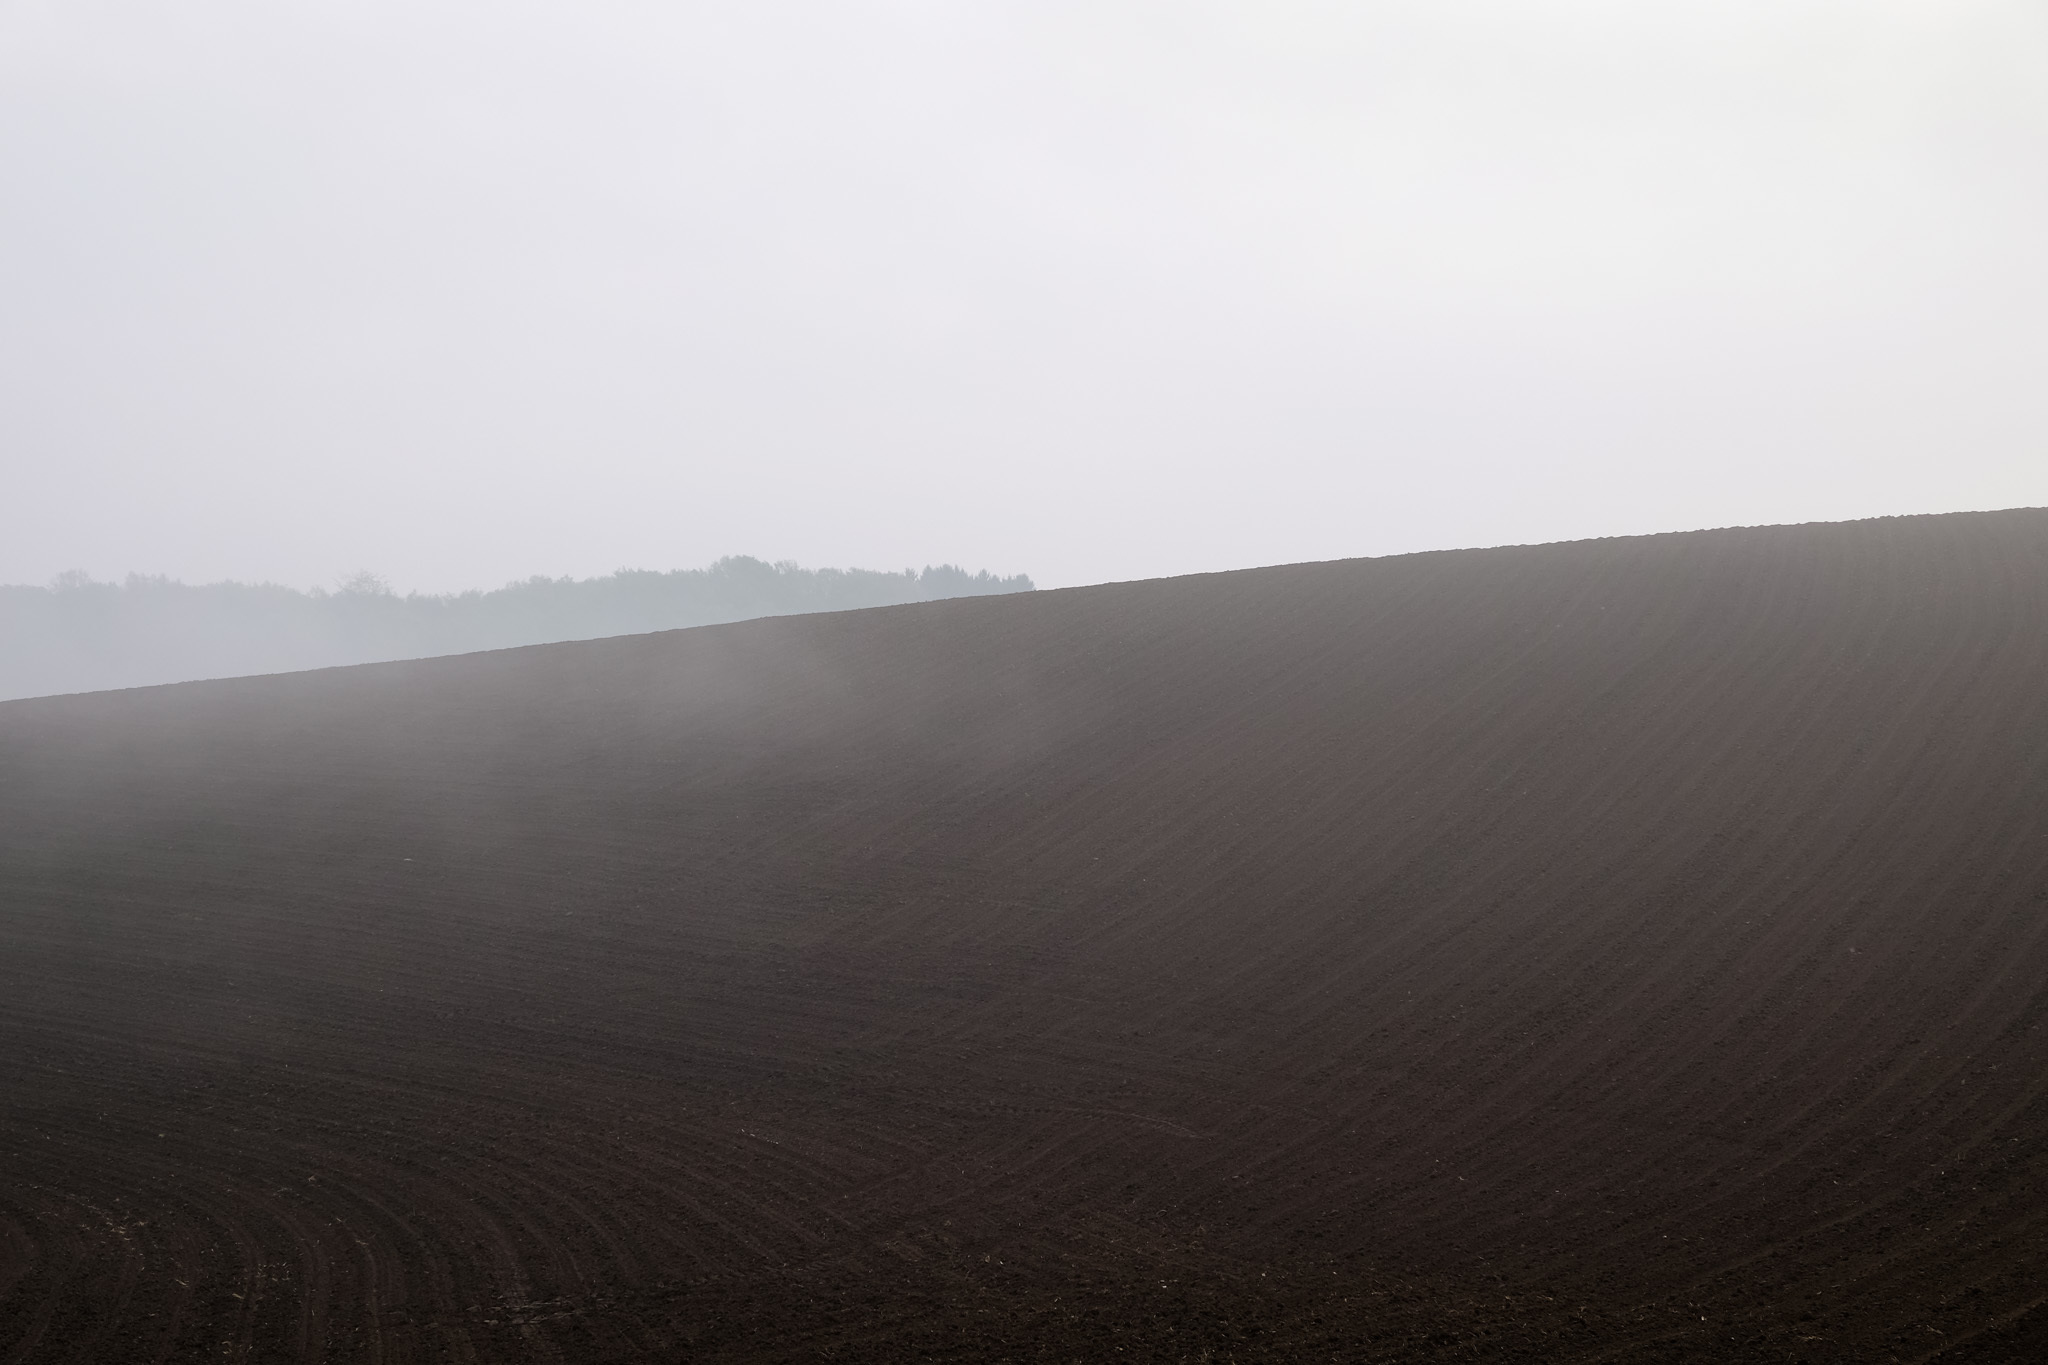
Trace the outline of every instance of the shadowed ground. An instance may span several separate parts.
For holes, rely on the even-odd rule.
[[[2048,512],[2018,511],[1406,556],[808,617],[435,660],[0,705],[0,1361],[1231,1360],[2031,1360],[2048,1349]]]

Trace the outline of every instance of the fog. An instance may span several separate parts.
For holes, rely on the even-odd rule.
[[[2048,9],[2031,2],[1400,3],[578,3],[11,0],[0,17],[0,582],[43,584],[65,570],[332,586],[365,565],[404,589],[446,593],[527,578],[680,567],[735,554],[853,566],[956,561],[1060,584],[1412,549],[2048,502]]]
[[[401,596],[375,574],[357,573],[334,592],[231,582],[197,586],[133,575],[118,585],[67,572],[49,587],[0,586],[0,700],[432,656],[675,629],[772,616],[854,609],[1033,590],[1028,575],[1001,577],[947,565],[895,572],[816,570],[732,556],[701,570],[624,572],[587,580],[535,578],[488,592]]]

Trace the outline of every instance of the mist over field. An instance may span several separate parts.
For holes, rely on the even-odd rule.
[[[0,0],[0,585],[0,635],[0,1365],[1170,1362],[1379,1365],[2013,1365],[2048,1348],[2048,2],[2028,0]]]
[[[230,582],[197,586],[132,574],[122,584],[97,582],[81,572],[64,575],[48,588],[0,585],[0,699],[429,656],[696,626],[767,616],[851,609],[1032,590],[1028,575],[1002,577],[946,565],[894,572],[808,568],[730,556],[704,569],[663,572],[628,570],[590,580],[534,578],[490,592],[398,595],[375,574],[357,573],[333,592]]]

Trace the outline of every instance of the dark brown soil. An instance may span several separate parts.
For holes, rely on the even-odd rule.
[[[0,1361],[1822,1361],[2048,1360],[2048,512],[2022,511],[1408,556],[810,617],[447,659],[0,705]]]

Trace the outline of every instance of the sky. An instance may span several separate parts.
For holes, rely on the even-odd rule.
[[[363,569],[420,592],[703,564],[726,554],[880,569],[949,561],[1062,585],[1445,547],[2048,503],[2048,6],[2033,0],[1357,0],[624,3],[620,0],[0,0],[0,582],[45,583],[64,570],[330,586]]]

